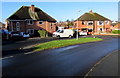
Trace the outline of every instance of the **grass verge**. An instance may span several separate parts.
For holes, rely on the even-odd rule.
[[[78,40],[74,39],[62,40],[56,40],[47,42],[37,45],[32,49],[35,51],[39,51],[43,50],[56,48],[68,46],[82,43],[91,42],[97,41],[101,41],[103,39],[97,38],[79,38]]]

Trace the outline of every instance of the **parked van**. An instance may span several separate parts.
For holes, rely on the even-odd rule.
[[[62,30],[57,30],[57,31],[53,33],[53,37],[60,37],[58,38],[63,37],[67,37],[71,38],[73,36],[74,32],[72,29],[60,29]]]

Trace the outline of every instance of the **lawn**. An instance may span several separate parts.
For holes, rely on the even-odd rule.
[[[97,41],[101,41],[103,39],[97,38],[79,38],[78,40],[74,39],[62,40],[56,40],[47,42],[37,45],[32,49],[35,51],[39,51],[47,49],[50,49],[62,47],[73,45],[82,43],[91,42]]]

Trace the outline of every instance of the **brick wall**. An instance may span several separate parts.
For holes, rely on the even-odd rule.
[[[16,23],[19,22],[20,24],[20,32],[27,32],[27,29],[32,29],[36,30],[43,29],[47,30],[49,33],[53,33],[51,32],[56,31],[56,25],[52,22],[43,21],[43,24],[39,24],[39,21],[34,21],[33,25],[28,25],[26,21],[13,21],[9,23],[8,28],[9,26],[9,31],[12,31],[12,27],[14,32],[15,30],[16,32]],[[52,25],[51,26],[51,24],[52,24]]]

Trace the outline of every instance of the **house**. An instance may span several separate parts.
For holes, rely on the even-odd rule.
[[[7,35],[8,33],[8,31],[5,24],[1,22],[0,23],[0,38],[3,39],[8,39]]]
[[[77,29],[77,26],[79,30],[82,31],[87,31],[89,35],[90,34],[97,33],[106,32],[110,32],[111,30],[110,31],[111,24],[111,20],[110,20],[107,18],[97,13],[94,13],[91,9],[91,11],[88,12],[90,13],[86,13],[81,16],[76,20],[74,21],[74,25]]]
[[[7,18],[6,23],[9,31],[15,31],[24,32],[28,32],[29,34],[38,35],[38,32],[36,31],[41,30],[45,30],[50,34],[52,34],[54,30],[55,32],[56,30],[56,25],[55,27],[56,20],[47,14],[37,7],[36,7],[33,5],[29,6],[23,6],[20,8],[14,13],[9,17]]]
[[[112,23],[111,26],[111,30],[120,30],[120,22],[116,23]]]
[[[1,22],[0,23],[0,29],[6,29],[5,26],[5,24]]]

